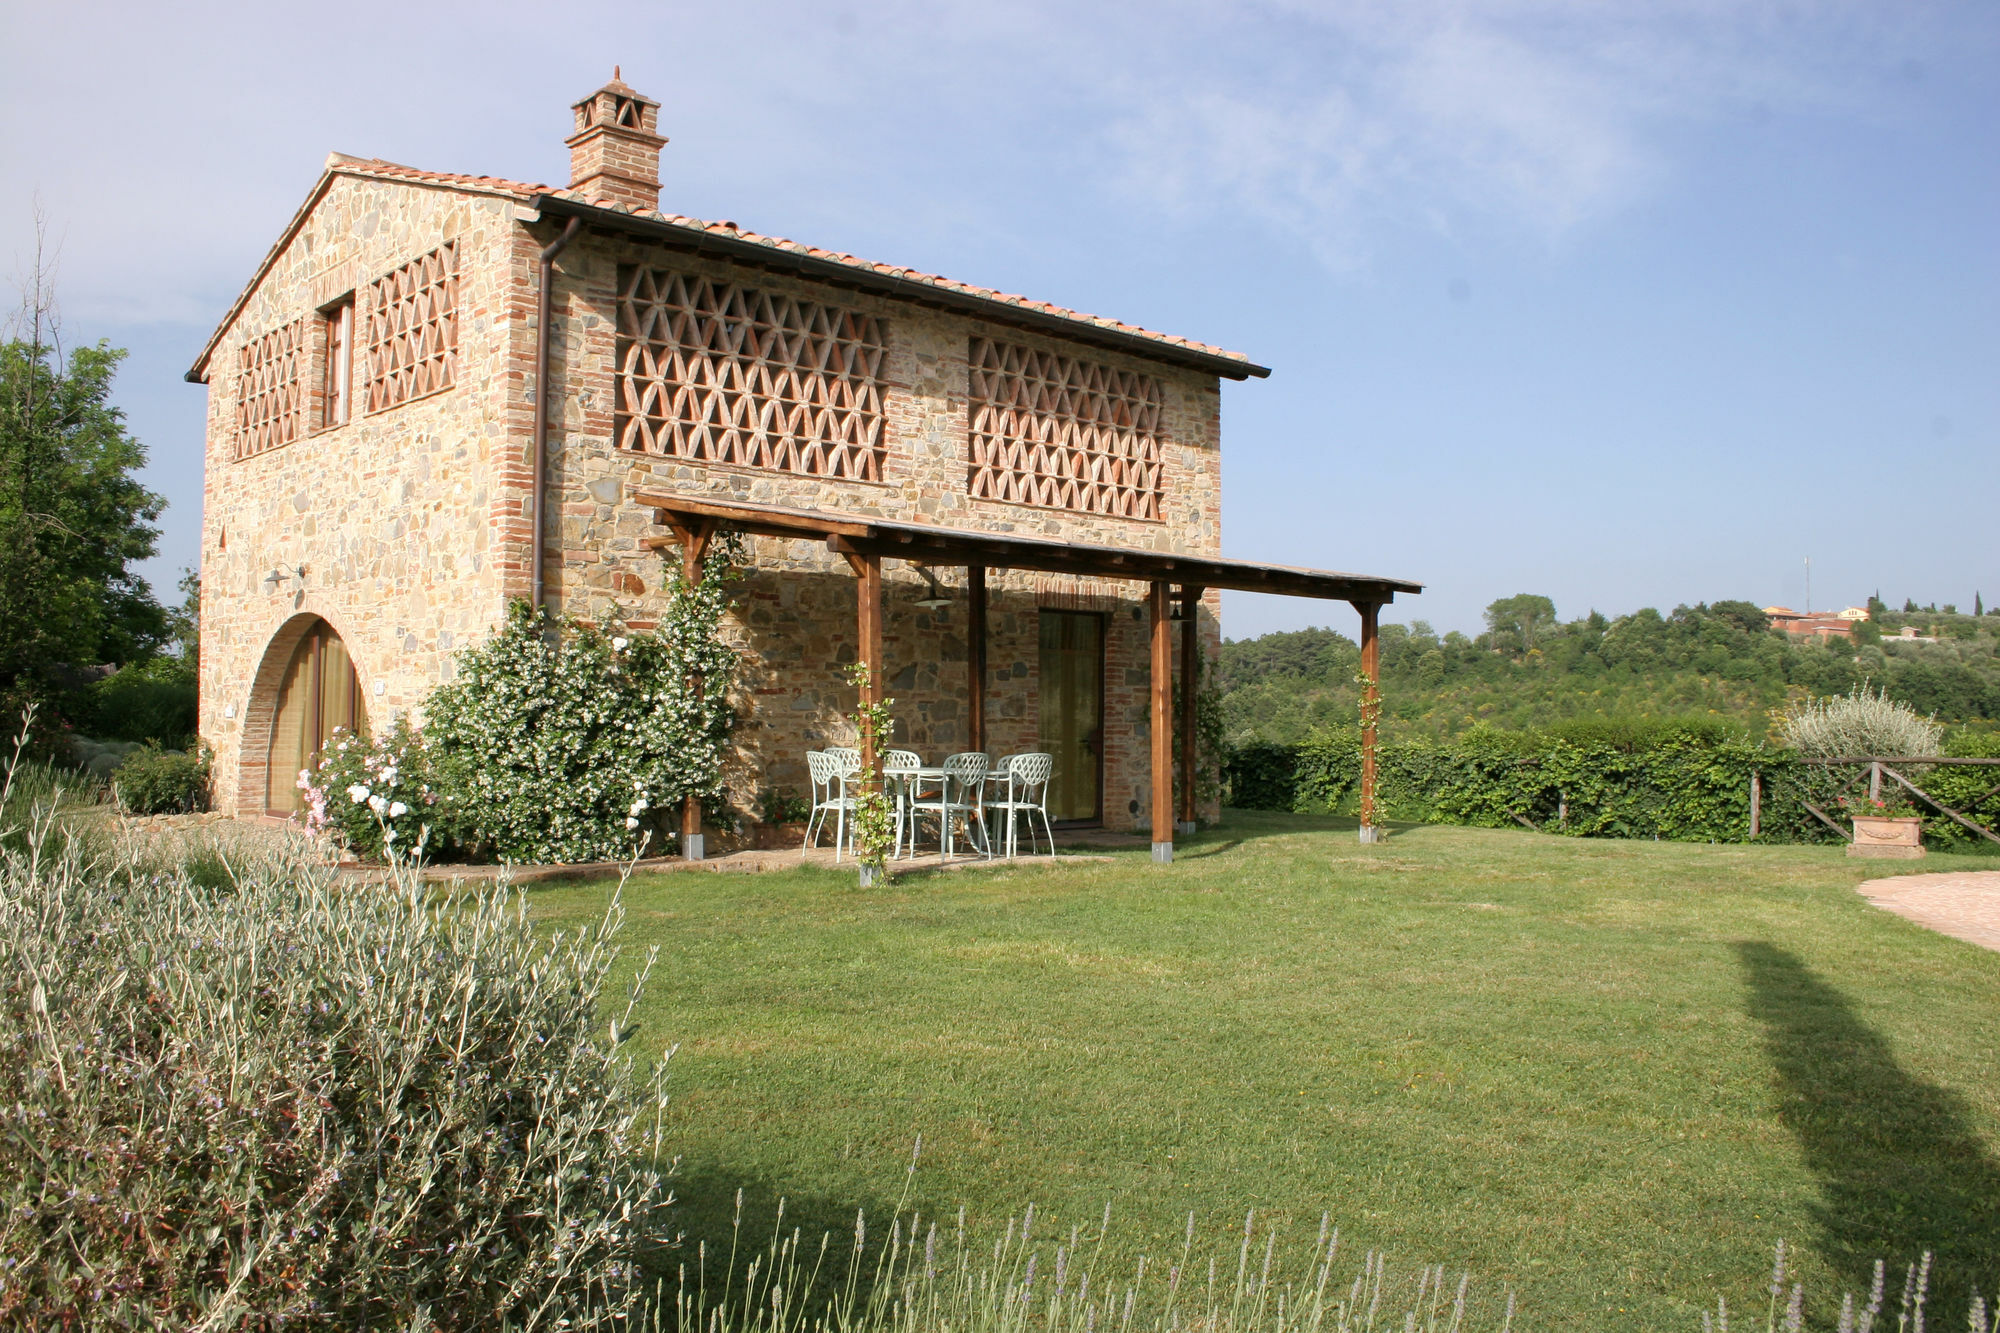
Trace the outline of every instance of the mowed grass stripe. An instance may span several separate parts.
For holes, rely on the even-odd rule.
[[[1470,1268],[1488,1298],[1513,1285],[1533,1326],[1691,1327],[1713,1294],[1757,1292],[1778,1236],[1799,1247],[1803,1275],[1824,1298],[1867,1281],[1866,1255],[1939,1248],[1950,1292],[2000,1287],[2000,958],[1866,906],[1852,885],[1882,868],[1826,850],[1579,841],[1500,831],[1415,827],[1366,849],[1340,820],[1235,812],[1161,869],[1139,854],[1066,866],[915,876],[863,893],[847,872],[652,876],[627,886],[630,946],[663,946],[638,1043],[679,1042],[674,1118],[684,1162],[682,1223],[692,1236],[724,1236],[737,1187],[746,1187],[754,1220],[783,1194],[792,1219],[849,1232],[856,1207],[883,1215],[901,1193],[911,1141],[924,1135],[913,1197],[926,1211],[997,1223],[1032,1201],[1061,1226],[1092,1222],[1113,1201],[1113,1246],[1163,1257],[1191,1207],[1214,1237],[1234,1230],[1250,1207],[1308,1233],[1330,1209],[1353,1246],[1385,1248],[1396,1262]],[[608,883],[535,890],[535,909],[552,925],[601,910]]]

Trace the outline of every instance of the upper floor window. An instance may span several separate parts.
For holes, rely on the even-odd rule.
[[[354,297],[351,293],[340,301],[320,312],[322,324],[320,383],[321,388],[319,428],[324,429],[345,424],[349,419],[351,400]]]
[[[238,354],[234,454],[240,460],[290,443],[304,433],[306,414],[306,366],[310,356],[307,344],[309,322],[301,318],[244,343]]]
[[[457,345],[457,279],[455,242],[448,242],[369,284],[364,312],[365,411],[373,413],[449,387],[454,382]]]
[[[968,488],[973,498],[1137,519],[1160,520],[1164,488],[1161,449],[1162,383],[1154,376],[983,337],[973,337],[969,343]]]
[[[624,448],[685,458],[847,480],[880,481],[884,461],[883,373],[884,321],[855,311],[726,282],[644,267],[621,267],[617,316],[617,443]]]

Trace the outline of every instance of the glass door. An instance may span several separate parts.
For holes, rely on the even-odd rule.
[[[321,621],[308,631],[293,654],[280,688],[274,714],[267,774],[266,809],[273,814],[287,815],[302,809],[303,795],[296,787],[299,771],[310,768],[336,729],[364,735],[368,725],[359,682],[344,644],[330,626]]]
[[[1101,822],[1104,641],[1104,617],[1099,613],[1044,610],[1040,612],[1040,736],[1042,746],[1054,759],[1047,809],[1052,821]]]

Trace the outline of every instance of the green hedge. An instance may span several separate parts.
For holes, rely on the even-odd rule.
[[[1722,729],[1677,726],[1662,730],[1585,728],[1519,733],[1475,731],[1447,740],[1391,740],[1378,747],[1377,804],[1383,819],[1487,827],[1529,827],[1577,836],[1740,842],[1749,840],[1750,783],[1753,773],[1762,777],[1761,842],[1832,842],[1836,836],[1801,805],[1800,766],[1792,755]],[[1246,808],[1357,813],[1361,755],[1358,732],[1350,728],[1320,733],[1298,746],[1254,745],[1239,750],[1228,765],[1231,803]]]
[[[1913,780],[1933,797],[1989,829],[2000,828],[2000,766],[1938,766]],[[2000,853],[2000,847],[1926,807],[1925,838],[1929,843],[1955,851]],[[1950,757],[1973,758],[2000,758],[2000,732],[1962,732],[1947,739],[1943,752]]]

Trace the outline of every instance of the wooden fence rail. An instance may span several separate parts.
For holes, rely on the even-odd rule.
[[[1939,756],[1867,756],[1804,760],[1807,764],[1825,767],[1865,767],[1869,786],[1869,800],[1881,802],[1882,781],[1885,776],[1969,831],[2000,845],[2000,834],[1939,801],[1893,766],[2000,766],[2000,758],[1959,758]],[[1802,798],[1801,802],[1807,810],[1844,837],[1851,836],[1823,811]],[[1754,837],[1757,820],[1757,788],[1753,777],[1752,812],[1752,829]],[[1989,794],[1995,788],[1988,788],[1981,796]]]

